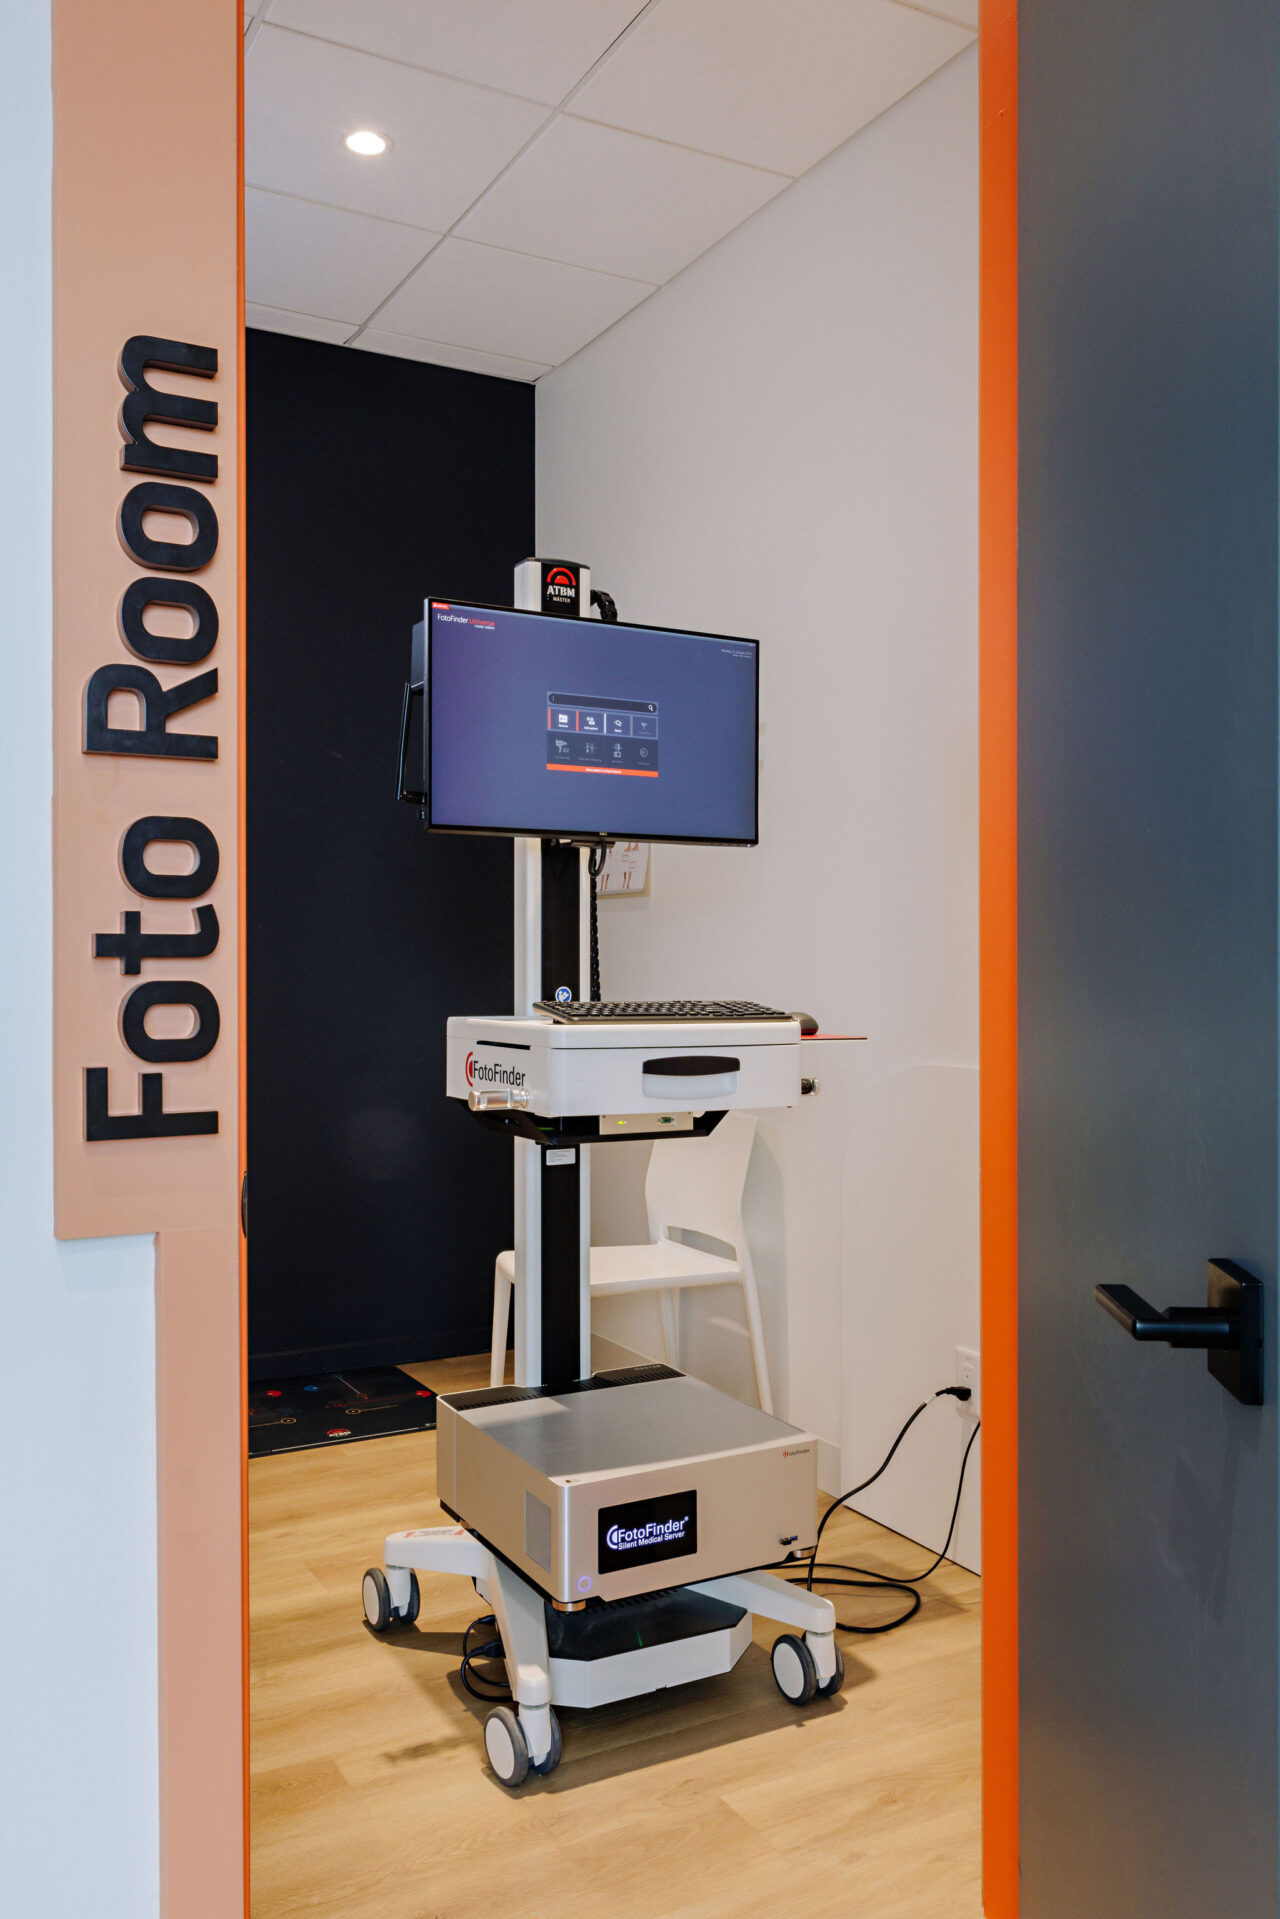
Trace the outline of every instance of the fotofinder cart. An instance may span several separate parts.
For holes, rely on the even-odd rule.
[[[620,1006],[599,1001],[592,904],[595,850],[617,837],[754,845],[756,833],[758,657],[755,642],[588,621],[588,571],[563,562],[528,561],[518,570],[516,611],[431,599],[415,637],[413,682],[406,695],[399,788],[433,830],[501,832],[515,837],[515,1015],[449,1018],[445,1091],[515,1145],[515,1384],[438,1398],[438,1498],[457,1524],[394,1532],[362,1584],[366,1620],[376,1632],[417,1617],[419,1570],[468,1576],[494,1615],[513,1699],[489,1712],[483,1734],[490,1766],[506,1786],[555,1769],[562,1749],[554,1706],[591,1707],[730,1671],[747,1647],[756,1613],[790,1628],[773,1644],[777,1685],[796,1706],[838,1691],[844,1679],[831,1602],[763,1569],[815,1547],[817,1439],[663,1364],[591,1372],[589,1149],[608,1142],[705,1137],[731,1109],[792,1106],[802,1095],[799,1018],[741,1002]],[[423,784],[409,789],[404,775],[420,696]]]

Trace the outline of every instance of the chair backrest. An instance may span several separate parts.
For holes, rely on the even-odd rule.
[[[726,1242],[742,1257],[746,1249],[742,1225],[742,1195],[758,1122],[755,1114],[730,1110],[711,1134],[703,1138],[659,1140],[651,1150],[645,1193],[651,1239],[656,1240],[672,1230],[689,1230]]]

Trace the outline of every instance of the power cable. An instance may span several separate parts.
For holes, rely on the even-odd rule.
[[[880,1466],[865,1480],[831,1502],[819,1522],[813,1554],[803,1575],[790,1574],[790,1583],[803,1585],[811,1592],[816,1585],[902,1593],[911,1602],[907,1609],[886,1623],[868,1626],[836,1620],[838,1630],[862,1636],[878,1636],[900,1628],[919,1612],[922,1602],[917,1586],[933,1574],[945,1559],[955,1533],[969,1458],[982,1426],[977,1420],[964,1451],[948,1530],[943,1547],[925,1570],[917,1574],[888,1575],[842,1562],[820,1562],[817,1557],[822,1535],[833,1514],[848,1501],[874,1484],[885,1472],[910,1428],[932,1403],[946,1396],[966,1401],[972,1396],[969,1388],[952,1386],[940,1390],[918,1406],[902,1427]],[[862,1574],[857,1579],[841,1575]]]

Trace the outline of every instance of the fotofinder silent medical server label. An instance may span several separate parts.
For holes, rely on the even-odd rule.
[[[691,1491],[624,1503],[601,1509],[598,1516],[598,1572],[602,1574],[697,1553],[697,1491]]]

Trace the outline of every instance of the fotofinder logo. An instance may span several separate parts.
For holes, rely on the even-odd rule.
[[[617,1524],[609,1528],[606,1537],[608,1546],[616,1552],[632,1552],[653,1544],[665,1544],[675,1540],[682,1540],[690,1522],[689,1515],[660,1522],[650,1521],[636,1528],[625,1528]]]
[[[601,1509],[598,1518],[598,1571],[603,1574],[697,1553],[697,1493],[692,1490]]]
[[[526,1079],[524,1070],[495,1061],[477,1059],[474,1051],[469,1051],[465,1064],[465,1077],[469,1087],[519,1089],[524,1087]]]

